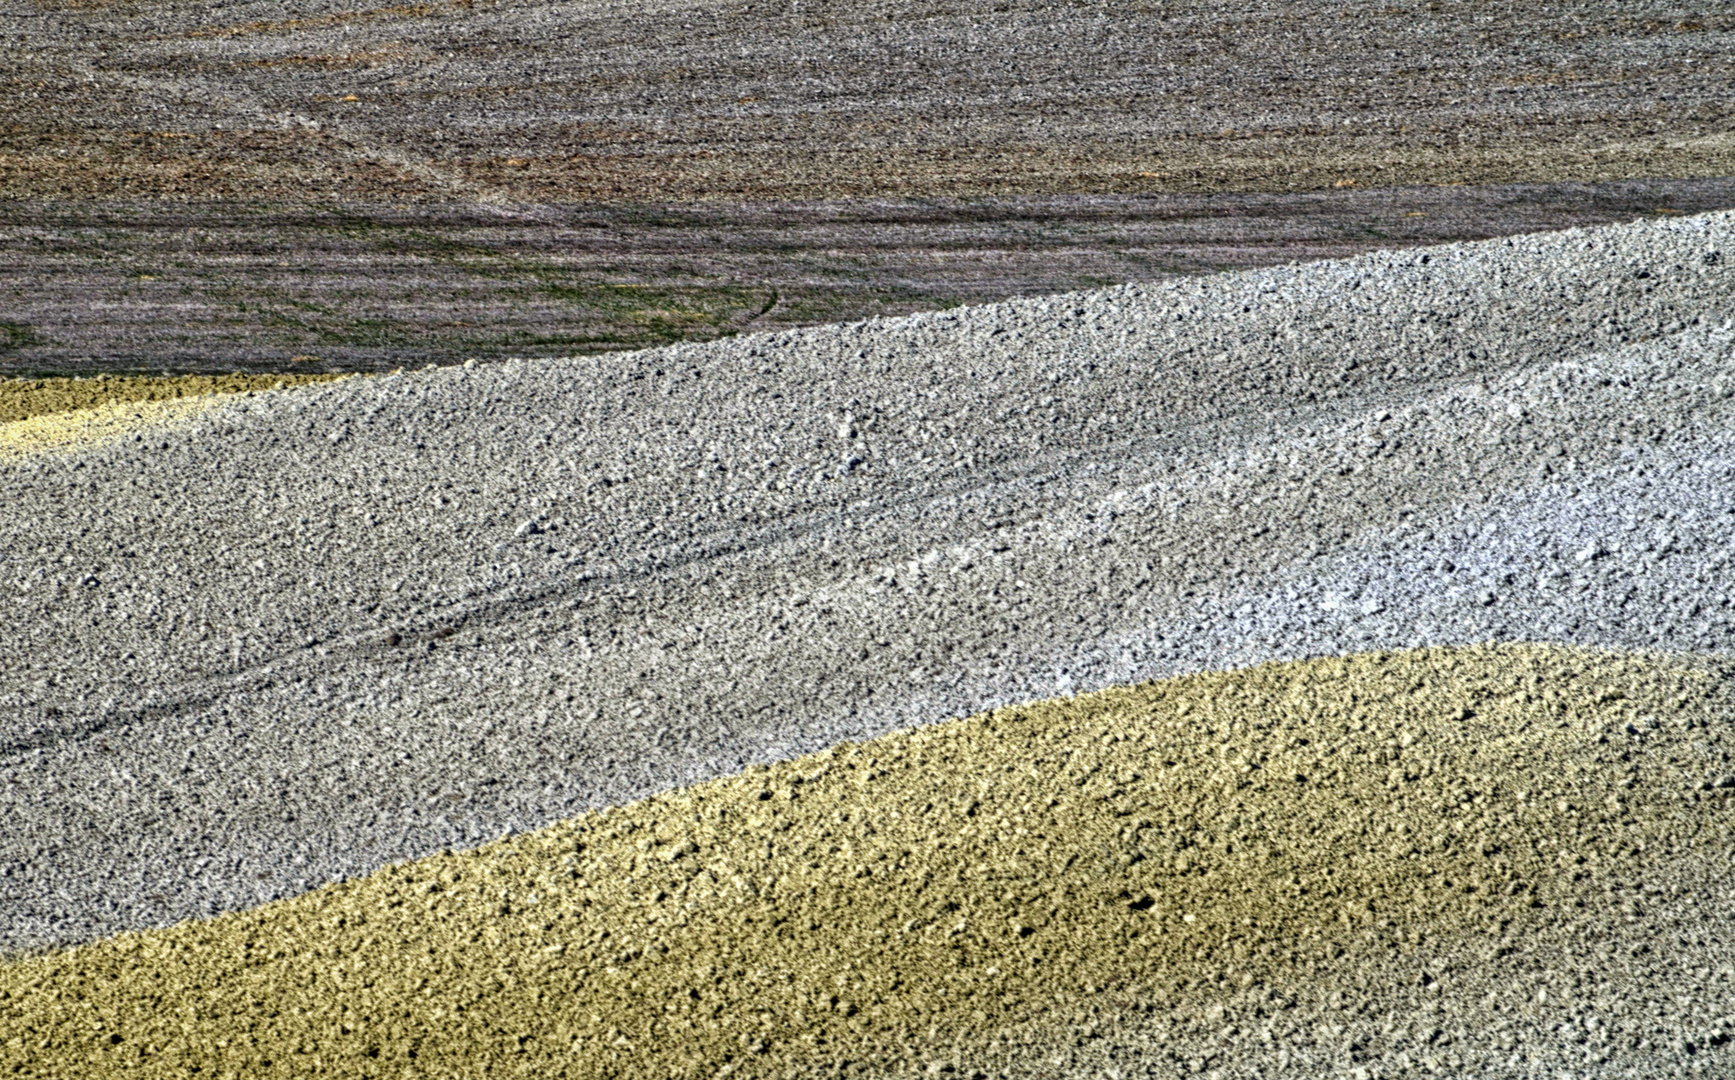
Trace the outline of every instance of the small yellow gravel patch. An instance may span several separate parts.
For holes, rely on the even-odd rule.
[[[189,418],[222,400],[216,394],[207,396],[166,401],[125,402],[65,412],[45,414],[0,424],[0,461],[47,452],[76,449],[136,435]]]
[[[226,395],[291,387],[347,377],[343,375],[315,375],[139,376],[0,380],[0,460],[34,453],[71,449],[140,434],[148,429],[178,422],[220,402]]]
[[[129,403],[170,401],[209,395],[278,389],[345,378],[343,374],[236,374],[228,375],[144,376],[102,376],[87,378],[0,379],[0,423],[22,420],[37,416]]]

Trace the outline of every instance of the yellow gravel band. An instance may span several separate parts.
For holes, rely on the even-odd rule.
[[[28,419],[0,424],[0,461],[47,452],[73,450],[143,433],[191,417],[221,400],[216,394],[203,397],[168,401],[129,402],[67,412],[33,416]]]
[[[1260,666],[1027,705],[876,739],[574,819],[470,852],[430,857],[245,913],[120,937],[0,968],[0,1062],[9,1076],[305,1075],[674,1077],[822,1075],[849,1060],[888,1073],[921,1068],[942,1045],[962,1056],[1083,1042],[1105,1018],[1199,1011],[1251,985],[1292,994],[1443,942],[1498,938],[1606,903],[1595,873],[1667,876],[1731,852],[1731,803],[1703,779],[1728,711],[1725,676],[1710,666],[1557,647],[1516,645],[1445,648]]]

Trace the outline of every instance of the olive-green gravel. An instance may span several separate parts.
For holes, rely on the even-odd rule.
[[[1730,857],[1735,853],[1729,674],[1719,663],[1536,645],[1485,645],[1272,664],[1003,709],[832,750],[599,812],[474,850],[421,859],[258,909],[106,940],[0,967],[0,1071],[13,1076],[568,1076],[572,1077],[1326,1075],[1375,1060],[1379,1074],[1533,1075],[1564,1062],[1603,1071],[1726,1063],[1735,999]]]

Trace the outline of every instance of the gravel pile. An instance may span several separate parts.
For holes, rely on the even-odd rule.
[[[1731,451],[1735,214],[1712,215],[1255,271],[613,356],[420,372],[236,398],[128,442],[0,462],[0,611],[9,629],[0,674],[0,945],[29,950],[251,906],[447,847],[462,847],[760,763],[1003,704],[1225,665],[1366,649],[1497,639],[1719,652],[1732,640],[1726,566],[1735,520]]]

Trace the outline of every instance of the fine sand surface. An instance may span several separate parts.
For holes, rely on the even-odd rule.
[[[1013,708],[843,747],[580,818],[471,852],[442,854],[245,913],[116,939],[0,969],[0,1062],[18,1076],[334,1075],[653,1077],[1330,1075],[1554,1076],[1720,1074],[1735,1025],[1735,779],[1727,665],[1540,646],[1501,646],[1370,654],[1196,676]]]

